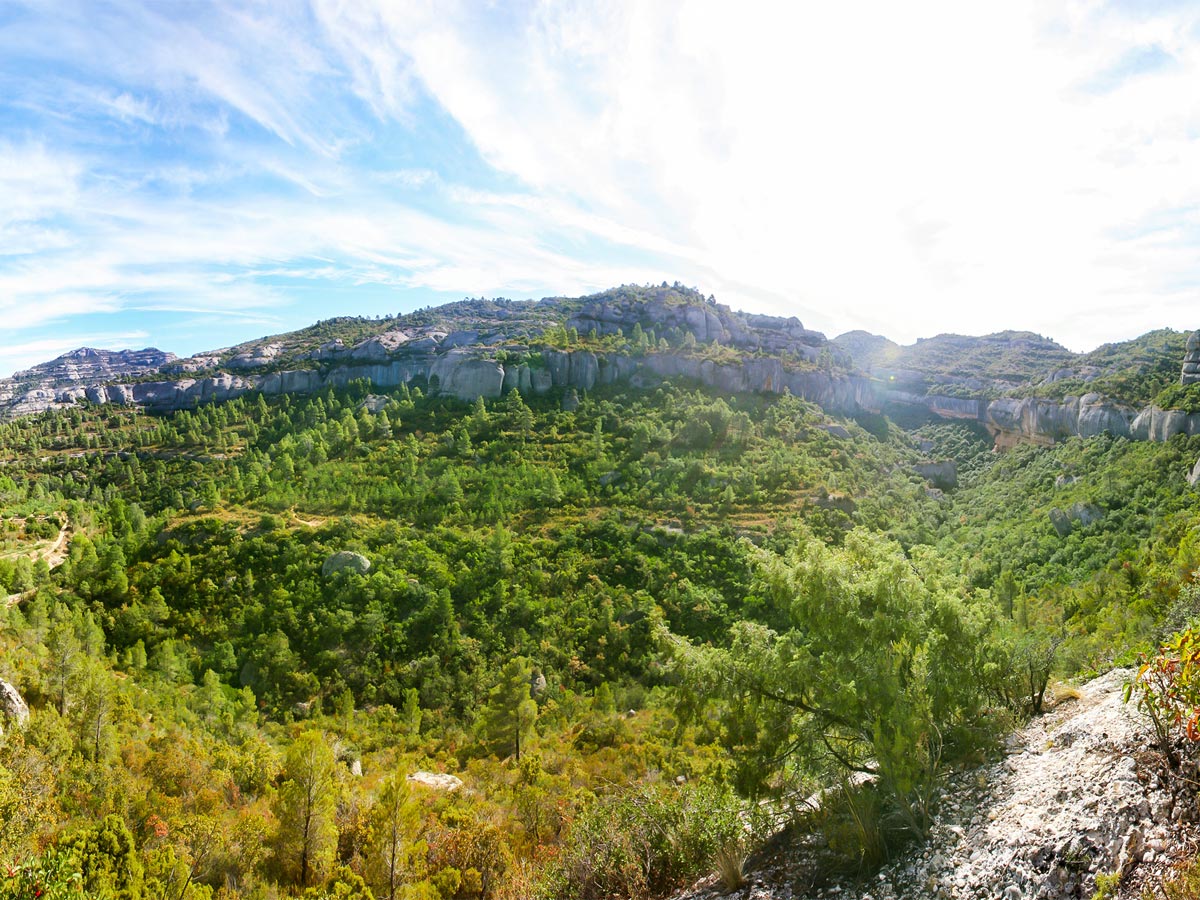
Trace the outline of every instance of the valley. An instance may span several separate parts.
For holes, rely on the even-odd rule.
[[[1,898],[80,885],[91,897],[254,898],[666,898],[718,872],[730,896],[930,896],[914,880],[945,885],[945,896],[1142,896],[1142,865],[1165,885],[1191,877],[1190,816],[1149,817],[1158,855],[1119,858],[1136,819],[1115,821],[1118,789],[1158,783],[1179,810],[1196,803],[1179,785],[1197,753],[1187,727],[1196,693],[1186,642],[1166,655],[1178,662],[1122,703],[1120,681],[1200,620],[1200,512],[1193,475],[1200,453],[1195,337],[1168,329],[1082,355],[1028,332],[930,338],[905,348],[864,332],[829,339],[791,319],[740,313],[685,287],[663,284],[539,301],[470,300],[383,319],[344,318],[183,359],[158,351],[77,351],[0,384],[0,678],[28,702],[28,715],[0,714]],[[1031,858],[1075,829],[1104,838],[1070,845],[1071,881],[1001,880],[974,852],[999,858],[989,821],[1005,823],[1004,853]],[[1098,791],[1097,823],[1064,819],[1036,840],[1019,832],[1056,781],[1081,806]],[[976,823],[953,812],[982,772],[999,818]],[[784,862],[760,865],[782,830],[790,842]],[[1140,696],[1165,724],[1161,739],[1136,707]],[[831,798],[815,816],[799,802],[821,790]],[[1133,781],[1103,761],[1135,760]],[[788,871],[813,875],[805,894]]]

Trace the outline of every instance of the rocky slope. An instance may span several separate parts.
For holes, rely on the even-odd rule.
[[[900,900],[1000,898],[1091,898],[1098,875],[1122,871],[1122,896],[1140,897],[1139,884],[1163,872],[1193,837],[1196,801],[1175,791],[1161,778],[1157,756],[1146,752],[1152,741],[1149,725],[1123,699],[1123,687],[1129,673],[1117,669],[1083,686],[1078,700],[1069,701],[1010,737],[1003,760],[954,777],[945,794],[928,842],[887,866],[865,884],[848,882],[815,886],[803,852],[776,852],[761,869],[750,871],[748,888],[725,894],[711,878],[684,895],[687,900],[837,898],[844,900]]]

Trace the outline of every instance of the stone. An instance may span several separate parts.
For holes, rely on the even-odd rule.
[[[0,725],[20,728],[29,720],[29,709],[21,694],[13,685],[6,681],[0,680]],[[5,729],[0,727],[0,735]]]
[[[831,436],[841,439],[850,439],[851,435],[848,429],[841,425],[836,423],[827,422],[821,424],[819,427]]]
[[[1188,475],[1187,478],[1189,485],[1195,486],[1198,481],[1200,481],[1200,457],[1197,461]]]
[[[389,404],[389,398],[385,396],[372,394],[367,396],[359,405],[359,409],[364,409],[373,414],[378,414]]]
[[[327,577],[337,572],[347,571],[364,576],[371,568],[371,562],[364,556],[356,552],[343,550],[331,554],[322,565],[322,575]]]
[[[434,773],[423,771],[418,771],[407,776],[407,781],[413,784],[420,785],[435,790],[449,792],[457,791],[463,787],[463,781],[455,776],[442,773]]]
[[[395,329],[362,341],[351,350],[350,357],[358,361],[384,362],[413,338],[407,331]]]
[[[1093,504],[1082,501],[1078,501],[1066,510],[1058,508],[1051,509],[1048,514],[1051,524],[1060,537],[1066,537],[1077,527],[1086,527],[1103,518],[1104,514],[1103,510]]]
[[[1200,331],[1191,333],[1188,338],[1180,376],[1180,384],[1185,385],[1200,383]]]

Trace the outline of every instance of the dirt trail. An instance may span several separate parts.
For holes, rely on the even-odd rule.
[[[45,560],[52,570],[62,564],[68,556],[71,531],[69,523],[61,525],[58,535],[48,547],[40,547],[28,553],[28,558],[34,561]],[[13,606],[30,596],[29,592],[6,595],[0,602],[5,607]]]
[[[60,528],[58,536],[49,548],[41,548],[30,553],[30,558],[34,560],[45,559],[51,569],[56,567],[66,560],[68,553],[68,545],[71,532],[69,523],[64,523]]]

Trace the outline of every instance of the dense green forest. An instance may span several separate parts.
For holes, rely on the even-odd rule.
[[[643,391],[611,386],[581,397],[506,398],[465,404],[408,387],[380,396],[365,382],[311,396],[249,397],[160,417],[121,407],[74,408],[0,425],[0,674],[29,700],[31,718],[0,737],[0,896],[214,898],[544,898],[657,897],[711,870],[735,884],[746,856],[780,825],[821,836],[830,871],[865,870],[927,829],[944,772],[986,757],[1006,729],[1043,706],[1051,681],[1130,662],[1200,613],[1192,575],[1200,564],[1200,513],[1185,475],[1200,454],[1200,437],[1155,444],[1100,437],[994,455],[986,435],[966,424],[936,424],[910,434],[879,416],[841,421],[792,396],[718,396],[682,381]],[[959,488],[938,491],[915,471],[930,452],[959,462]],[[801,816],[798,800],[840,782],[846,799]],[[418,772],[456,776],[453,790],[408,778]]]

